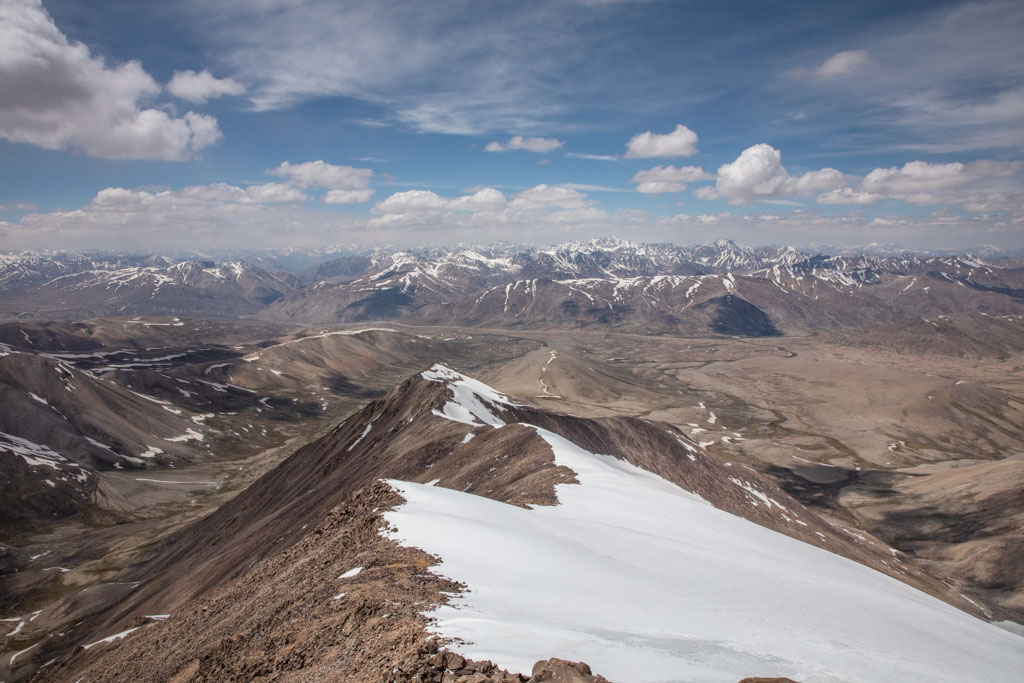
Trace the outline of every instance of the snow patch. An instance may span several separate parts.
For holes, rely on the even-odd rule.
[[[555,652],[568,659],[585,661],[612,681],[737,680],[751,674],[820,681],[881,680],[922,681],[1016,681],[1024,667],[1024,649],[1019,638],[872,569],[712,507],[696,495],[623,461],[590,453],[555,434],[536,428],[555,453],[555,463],[573,469],[580,483],[557,485],[558,505],[521,508],[463,492],[408,482],[390,481],[407,502],[384,515],[398,541],[443,558],[437,572],[467,585],[466,592],[430,614],[435,632],[462,644],[449,646],[472,658],[492,660],[505,669],[524,670]],[[507,562],[508,557],[542,557],[544,562]]]
[[[184,442],[192,440],[203,441],[204,439],[204,435],[192,428],[188,428],[184,434],[176,436],[162,439],[169,442]]]
[[[491,410],[505,411],[508,407],[518,405],[499,392],[479,381],[468,377],[444,365],[436,364],[429,370],[420,374],[427,381],[446,382],[452,393],[452,399],[445,404],[442,411],[432,410],[433,414],[454,421],[473,426],[489,425],[499,427],[507,424]]]
[[[74,463],[70,463],[65,457],[46,446],[0,431],[0,451],[6,451],[20,456],[31,467],[45,466],[60,470],[60,465],[69,465],[77,467]]]
[[[366,426],[363,432],[347,449],[347,451],[351,451],[369,434],[372,429],[373,424],[371,420]]]
[[[138,629],[140,627],[134,627],[86,645],[83,645],[83,649],[89,649],[94,646],[115,641],[123,638],[127,636]]]

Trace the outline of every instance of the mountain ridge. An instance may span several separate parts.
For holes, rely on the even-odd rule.
[[[141,583],[129,596],[89,619],[72,640],[104,646],[62,655],[56,643],[45,645],[35,658],[59,656],[46,678],[73,681],[85,673],[112,680],[130,679],[145,655],[169,677],[187,671],[205,678],[275,670],[344,671],[348,680],[373,680],[393,667],[428,634],[420,616],[425,604],[447,605],[451,598],[422,592],[453,590],[452,584],[439,584],[428,568],[437,562],[398,548],[383,528],[408,525],[392,513],[419,498],[409,493],[437,488],[525,514],[535,509],[559,510],[563,493],[584,494],[590,476],[583,467],[562,463],[556,436],[596,463],[616,462],[653,482],[700,497],[710,514],[752,522],[765,533],[782,532],[794,542],[839,554],[975,611],[974,606],[883,543],[819,518],[758,474],[712,455],[670,425],[632,418],[582,418],[541,410],[507,396],[446,366],[433,365],[369,404],[319,440],[303,448],[225,506],[166,542],[152,562],[131,575]],[[181,650],[183,629],[192,630],[204,623],[200,649]],[[361,647],[366,656],[343,662],[342,654]],[[336,628],[345,636],[326,640],[327,630]],[[169,616],[140,621],[147,613]],[[381,585],[393,586],[400,592],[382,592]],[[408,502],[394,499],[396,489]],[[383,490],[380,478],[392,482]]]

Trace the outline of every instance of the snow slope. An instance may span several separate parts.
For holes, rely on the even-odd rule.
[[[482,382],[462,374],[442,364],[436,364],[420,375],[429,381],[447,383],[452,393],[452,399],[445,404],[442,411],[432,411],[436,416],[473,426],[481,426],[485,423],[495,427],[503,426],[506,422],[494,414],[493,410],[504,411],[506,406],[516,405],[505,396]]]
[[[558,485],[558,506],[525,509],[463,492],[410,482],[390,481],[408,502],[386,515],[396,540],[442,557],[439,573],[469,586],[467,592],[433,613],[439,635],[468,641],[452,647],[475,659],[490,659],[512,671],[529,671],[534,661],[554,656],[588,662],[594,671],[616,681],[735,681],[746,676],[787,676],[806,683],[821,681],[1020,681],[1024,667],[1024,638],[977,619],[869,568],[716,509],[702,499],[646,471],[612,457],[592,454],[551,432],[534,427],[554,451],[556,462],[575,470],[580,483]]]

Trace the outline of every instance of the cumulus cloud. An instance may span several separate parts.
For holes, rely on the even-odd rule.
[[[563,143],[557,139],[553,138],[535,137],[526,138],[517,135],[510,138],[507,143],[503,144],[496,141],[492,141],[485,146],[484,151],[489,152],[501,152],[513,150],[524,150],[537,153],[546,153],[562,147]]]
[[[714,179],[714,176],[705,172],[701,168],[694,166],[689,166],[677,168],[673,165],[664,166],[660,165],[647,170],[636,173],[630,181],[637,184],[636,190],[641,193],[650,194],[683,192],[687,187],[686,183],[697,181]]]
[[[589,224],[607,214],[593,206],[594,202],[582,192],[567,186],[541,184],[506,197],[500,190],[487,187],[456,197],[445,197],[428,190],[411,190],[395,193],[376,204],[372,210],[376,216],[368,222],[371,227],[405,227],[445,224],[448,228],[473,224],[534,226],[543,223],[569,224],[574,220]]]
[[[506,204],[506,199],[503,193],[493,188],[483,188],[471,194],[453,198],[443,197],[431,191],[425,190],[412,190],[395,193],[376,204],[373,211],[379,214],[391,214],[430,211],[472,211],[502,209]]]
[[[197,73],[191,70],[176,71],[167,86],[168,91],[175,96],[196,104],[202,104],[208,100],[228,95],[242,95],[245,91],[245,87],[237,81],[231,78],[216,78],[207,69]]]
[[[799,176],[790,175],[781,163],[781,152],[765,143],[761,143],[745,149],[735,161],[724,164],[718,169],[716,182],[713,187],[699,188],[694,194],[700,198],[711,199],[724,198],[732,204],[745,204],[778,197],[807,196],[840,188],[846,183],[843,174],[836,169],[828,168],[808,172]]]
[[[517,193],[510,203],[510,208],[515,209],[532,210],[550,208],[575,209],[584,209],[593,203],[584,193],[564,185],[552,186],[545,184],[540,184],[532,188]]]
[[[373,189],[348,190],[334,189],[325,193],[323,201],[327,204],[347,204],[368,202],[372,197],[374,193]]]
[[[1000,210],[1008,193],[1018,193],[1019,182],[1001,180],[1012,178],[1020,174],[1024,168],[1022,162],[1003,162],[987,160],[980,160],[970,163],[956,163],[934,164],[923,161],[911,161],[901,167],[877,168],[871,171],[854,187],[847,186],[821,195],[817,201],[823,204],[866,204],[886,199],[898,199],[913,205],[948,204],[959,204],[974,210]]]
[[[922,161],[907,162],[902,168],[876,168],[864,178],[863,185],[867,190],[893,195],[904,195],[909,196],[937,192],[963,186],[980,179],[994,177],[1007,177],[1019,173],[1024,167],[1020,162],[1001,162],[986,160],[981,160],[966,164],[958,162],[942,164],[932,164]]]
[[[843,187],[828,191],[818,196],[816,200],[818,203],[826,205],[866,205],[876,203],[885,199],[886,195],[856,190],[850,187]]]
[[[294,164],[285,161],[275,168],[266,170],[267,174],[287,179],[292,183],[301,187],[317,187],[329,189],[364,189],[368,187],[373,174],[373,170],[342,165],[333,165],[320,160]]]
[[[308,199],[307,195],[297,188],[288,185],[277,183],[270,183],[258,185],[251,185],[243,188],[223,183],[217,183],[208,185],[187,187],[176,192],[181,196],[228,203],[249,204],[283,203],[304,201]]]
[[[0,120],[0,137],[18,143],[26,143],[56,150],[72,149],[93,156],[117,159],[184,160],[217,141],[221,135],[215,117],[189,112],[179,118],[143,105],[161,92],[160,86],[135,60],[109,68],[102,57],[93,56],[84,44],[69,42],[37,0],[8,0],[0,4]]]
[[[867,50],[852,50],[850,51],[841,51],[830,57],[813,71],[815,75],[822,78],[830,78],[851,73],[858,70],[870,61]]]
[[[323,198],[325,204],[348,204],[368,202],[375,192],[369,186],[374,172],[370,169],[347,166],[330,164],[320,160],[293,164],[285,160],[277,167],[266,170],[267,174],[287,179],[290,184],[305,188],[315,187],[328,189]]]
[[[100,190],[90,203],[78,211],[84,214],[95,212],[109,212],[128,213],[145,210],[165,208],[173,210],[186,206],[192,206],[216,204],[255,205],[297,202],[308,198],[296,188],[276,183],[249,186],[244,188],[222,183],[186,187],[179,190],[166,190],[158,192],[112,187]]]
[[[635,135],[628,142],[625,157],[630,158],[639,158],[692,156],[698,153],[697,144],[698,137],[696,133],[684,125],[678,124],[672,133],[662,134],[656,134],[650,131]]]

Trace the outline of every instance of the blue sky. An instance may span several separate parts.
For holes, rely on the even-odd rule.
[[[0,0],[0,248],[154,248],[368,243],[419,244],[507,240],[542,243],[611,234],[634,239],[691,243],[726,236],[751,244],[848,245],[878,242],[923,247],[1024,246],[1024,4],[1012,2],[453,2],[339,2],[324,0],[237,0],[140,3],[118,0]]]

